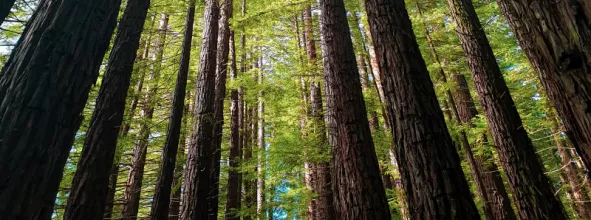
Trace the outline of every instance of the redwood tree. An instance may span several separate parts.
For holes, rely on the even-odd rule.
[[[588,75],[591,71],[591,2],[584,0],[547,1],[526,0],[499,0],[498,4],[517,38],[521,47],[529,59],[541,82],[556,110],[566,129],[566,133],[584,162],[587,168],[591,167],[591,79]],[[588,178],[591,178],[591,173],[588,173]]]
[[[217,212],[217,205],[215,210],[208,210],[208,202],[218,196],[210,194],[212,185],[217,185],[210,173],[214,171],[215,155],[215,150],[213,145],[214,133],[214,111],[215,87],[216,55],[218,31],[219,7],[217,0],[207,0],[204,15],[204,24],[197,83],[197,88],[195,96],[195,111],[192,113],[195,123],[190,139],[184,184],[184,192],[182,205],[181,218],[185,220],[196,220],[209,219],[214,212]]]
[[[160,175],[157,182],[150,215],[152,220],[167,220],[169,215],[169,209],[170,199],[175,167],[181,133],[182,120],[184,111],[187,81],[192,44],[194,18],[195,14],[195,0],[189,0],[185,24],[185,29],[179,68],[175,90],[173,96],[172,108],[169,121],[165,145],[163,149],[162,158],[162,163],[160,167]]]
[[[416,219],[478,219],[479,215],[471,196],[470,191],[460,164],[460,160],[447,129],[430,77],[413,33],[411,23],[403,0],[366,0],[365,5],[366,9],[385,97],[396,149],[395,154],[401,174],[411,218]]]
[[[504,171],[507,175],[509,184],[518,213],[521,219],[566,219],[562,205],[554,195],[554,191],[550,181],[545,175],[541,162],[539,161],[532,143],[527,134],[496,60],[493,52],[473,6],[471,0],[447,0],[451,14],[456,24],[456,30],[468,62],[484,113]]]
[[[1,2],[0,3],[0,26],[4,22],[10,13],[10,11],[16,1],[17,0],[5,0]]]
[[[333,157],[331,170],[333,183],[334,201],[337,219],[390,219],[390,212],[381,178],[377,159],[367,117],[366,105],[363,98],[357,65],[352,43],[343,0],[320,0],[322,48],[324,64],[324,76],[328,115],[330,139],[333,149],[332,153]]]
[[[64,219],[102,219],[106,200],[102,199],[87,199],[90,198],[102,198],[108,192],[111,167],[104,164],[113,164],[120,127],[122,123],[125,111],[127,94],[139,44],[148,9],[150,5],[150,0],[129,0],[123,16],[119,24],[113,47],[97,99],[96,104],[85,139],[83,148],[72,184],[65,212]]]
[[[53,212],[53,208],[65,164],[82,119],[81,114],[87,100],[90,88],[96,81],[100,64],[108,46],[115,27],[121,1],[117,0],[89,1],[84,4],[76,4],[78,0],[57,0],[55,1],[42,1],[26,27],[20,39],[0,74],[0,215],[7,219],[50,219]]]

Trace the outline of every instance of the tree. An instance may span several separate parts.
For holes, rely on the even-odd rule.
[[[0,26],[4,22],[10,13],[10,11],[16,1],[17,0],[8,0],[0,2]]]
[[[404,1],[396,0],[367,0],[365,4],[374,46],[377,54],[383,54],[377,58],[389,116],[395,143],[395,154],[401,174],[411,218],[424,219],[477,219],[479,216],[460,165],[460,160],[446,127],[443,115],[436,98],[435,92],[424,61],[420,53],[405,6]],[[377,12],[386,11],[383,15]]]
[[[26,28],[7,62],[0,73],[0,160],[0,212],[3,217],[11,219],[46,219],[51,217],[56,196],[66,161],[82,119],[81,114],[91,86],[97,80],[99,67],[115,27],[121,0],[92,1],[86,4],[77,4],[72,0],[60,1],[42,1]]]
[[[500,0],[498,4],[517,38],[521,47],[529,59],[550,99],[563,122],[566,129],[566,133],[587,167],[591,167],[591,115],[589,111],[591,107],[591,80],[586,76],[591,68],[591,7],[589,2],[580,0],[558,1],[545,1],[541,2],[529,0],[520,0],[516,1]],[[587,177],[591,177],[590,172]]]
[[[142,115],[145,119],[139,124],[138,139],[133,149],[133,154],[131,168],[128,176],[127,183],[125,188],[124,201],[121,217],[125,219],[136,219],[138,213],[143,181],[147,152],[149,145],[149,138],[151,134],[151,128],[150,123],[153,117],[155,104],[154,102],[155,96],[158,90],[158,86],[147,86],[146,89],[149,92],[143,96],[143,104]],[[157,39],[157,46],[153,55],[153,59],[154,63],[150,70],[149,79],[150,80],[158,81],[160,77],[161,67],[165,45],[170,15],[165,12],[161,14],[159,30],[159,35]]]
[[[218,195],[211,195],[210,190],[212,186],[217,188],[217,184],[210,174],[215,171],[213,165],[215,162],[215,150],[212,142],[214,138],[213,130],[215,117],[214,113],[215,93],[216,54],[218,33],[219,6],[217,0],[207,0],[204,15],[204,28],[202,41],[197,83],[197,88],[195,98],[195,111],[191,114],[195,122],[190,138],[189,147],[189,151],[187,159],[183,200],[182,204],[181,219],[188,220],[209,219],[217,214],[217,205],[215,210],[208,210],[208,205],[209,201]]]
[[[87,132],[82,153],[72,185],[72,189],[69,196],[64,219],[102,219],[106,200],[100,199],[87,199],[90,198],[100,198],[107,193],[109,186],[109,179],[111,175],[111,167],[103,165],[113,163],[121,124],[123,120],[126,100],[137,52],[139,48],[140,40],[148,9],[150,5],[150,0],[129,0],[119,25],[113,48],[110,55],[107,69],[105,73],[96,103],[96,107]]]
[[[471,1],[465,0],[447,0],[453,18],[456,24],[456,29],[467,59],[480,100],[482,106],[502,165],[507,175],[518,214],[522,219],[564,219],[565,217],[562,205],[554,195],[553,187],[545,175],[541,164],[525,129],[503,77],[487,38],[481,26]]]
[[[154,197],[150,216],[152,220],[160,219],[164,220],[168,219],[171,190],[174,177],[174,173],[181,131],[182,120],[184,113],[185,100],[188,75],[192,44],[194,18],[195,14],[195,0],[189,0],[186,18],[185,29],[181,55],[180,63],[175,90],[173,97],[172,107],[166,139],[165,145],[163,149],[161,169]]]
[[[321,0],[319,4],[321,12],[321,25],[322,47],[324,62],[324,79],[325,83],[329,126],[330,142],[333,146],[332,175],[336,215],[341,219],[390,219],[390,213],[386,198],[385,191],[381,179],[376,155],[367,117],[366,107],[364,102],[349,29],[343,0]]]

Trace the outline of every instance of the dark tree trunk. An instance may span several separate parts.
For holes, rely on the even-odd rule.
[[[137,219],[141,196],[145,164],[149,145],[149,137],[151,133],[150,125],[154,112],[154,101],[158,88],[156,85],[151,87],[146,87],[147,93],[144,95],[143,100],[142,116],[145,120],[140,123],[138,131],[138,139],[133,149],[132,162],[125,189],[124,198],[124,202],[122,210],[121,218],[126,219]],[[154,64],[149,75],[149,80],[157,82],[160,78],[161,64],[163,59],[164,45],[166,41],[166,33],[168,25],[169,17],[168,13],[162,13],[160,21],[159,32],[160,35],[157,40],[157,47],[154,54],[153,60]]]
[[[98,76],[99,67],[110,42],[116,23],[121,0],[90,1],[84,4],[78,4],[72,0],[60,1],[42,1],[27,26],[0,75],[0,216],[7,219],[50,219],[53,212],[53,208],[65,165],[77,131],[82,120],[81,113],[88,98],[88,93]]]
[[[499,0],[498,4],[532,65],[536,71],[549,98],[555,107],[566,128],[566,133],[587,167],[591,167],[591,78],[587,76],[591,70],[591,2],[584,0],[547,1],[524,0]],[[589,179],[591,177],[591,173],[587,173]]]
[[[322,12],[320,16],[321,20],[322,48],[324,61],[324,75],[329,123],[330,142],[333,146],[331,175],[332,174],[335,211],[337,219],[390,219],[390,212],[381,178],[377,159],[367,117],[366,107],[363,98],[359,76],[344,4],[343,0],[320,0],[319,5]]]
[[[252,158],[252,124],[254,119],[253,114],[252,107],[250,107],[245,103],[243,108],[245,112],[244,114],[245,118],[244,131],[244,141],[243,145],[244,155],[243,161],[246,162],[250,161]],[[252,180],[248,178],[243,178],[244,190],[244,208],[249,211],[251,211],[253,207],[254,203],[254,185]],[[253,216],[247,215],[242,218],[245,220],[251,220]],[[252,175],[249,171],[244,172],[245,176]]]
[[[214,213],[217,213],[217,204],[212,211],[208,206],[211,200],[217,200],[217,196],[210,189],[217,188],[217,184],[211,174],[215,170],[214,163],[219,163],[216,159],[216,152],[213,145],[214,135],[214,116],[216,61],[216,55],[218,32],[219,6],[217,0],[207,0],[204,16],[203,40],[201,46],[201,53],[198,72],[197,86],[195,98],[195,109],[192,115],[195,123],[190,138],[188,155],[187,159],[183,200],[182,205],[181,218],[185,220],[199,220],[210,219]]]
[[[125,105],[134,64],[139,46],[141,35],[150,3],[150,0],[130,0],[118,27],[117,33],[99,93],[96,101],[96,105],[85,140],[82,153],[79,160],[73,181],[63,219],[102,219],[106,200],[100,199],[87,199],[91,198],[100,198],[108,192],[109,186],[109,180],[113,169],[117,175],[119,165],[110,167],[104,164],[113,164],[116,150],[117,142],[124,115]]]
[[[502,165],[507,176],[519,217],[523,219],[566,219],[562,205],[555,196],[550,180],[545,176],[544,171],[526,131],[523,127],[522,122],[509,91],[488,41],[479,21],[471,1],[467,0],[447,0],[452,16],[455,20],[457,32],[466,56],[481,103]]]
[[[315,191],[318,195],[316,202],[316,208],[317,208],[315,216],[317,220],[331,220],[336,219],[335,212],[331,180],[330,165],[328,162],[320,162],[316,164],[316,174]],[[315,141],[320,149],[318,150],[319,154],[324,155],[329,153],[331,149],[328,149],[328,141],[326,135],[326,129],[323,112],[322,94],[321,93],[320,83],[312,82],[310,85],[311,94],[310,95],[311,104],[312,128],[311,132],[315,137]]]
[[[0,25],[2,25],[3,21],[5,21],[8,16],[10,13],[10,11],[16,1],[17,0],[5,0],[1,2],[0,3]]]
[[[236,89],[231,90],[231,101],[230,112],[231,116],[230,133],[230,144],[229,163],[230,169],[228,174],[227,199],[225,215],[225,220],[238,220],[237,210],[239,210],[241,206],[241,189],[242,175],[239,170],[242,157],[242,147],[240,130],[241,126],[241,118],[239,97]],[[230,41],[229,42],[231,58],[231,77],[233,80],[237,80],[237,73],[236,54],[234,37],[234,33],[231,31]]]
[[[489,154],[482,154],[475,156],[472,153],[472,145],[465,143],[467,147],[465,149],[471,168],[477,174],[473,174],[474,179],[479,178],[476,182],[478,184],[479,192],[484,201],[485,205],[484,209],[487,219],[510,219],[517,219],[513,210],[501,176],[497,166]],[[469,86],[464,76],[460,74],[456,74],[451,77],[456,84],[454,93],[460,122],[472,127],[472,119],[478,115],[476,108],[469,90]],[[463,138],[463,142],[467,142],[467,138]]]
[[[460,159],[449,134],[428,72],[424,61],[420,53],[403,0],[368,0],[365,4],[380,71],[384,92],[386,96],[386,104],[391,122],[396,150],[395,156],[398,162],[409,208],[411,219],[480,219],[479,215],[471,196],[469,188],[460,164]]]
[[[153,199],[150,216],[152,220],[167,220],[169,215],[169,209],[172,183],[174,178],[174,173],[178,151],[179,142],[181,134],[182,120],[184,113],[185,100],[186,96],[187,79],[189,71],[189,65],[191,54],[193,32],[193,28],[195,13],[195,0],[189,0],[185,24],[185,29],[179,68],[175,90],[173,95],[172,110],[170,116],[165,144],[162,155],[162,163],[160,167],[160,175],[157,182]]]
[[[224,121],[223,117],[224,109],[224,101],[226,97],[226,83],[228,66],[229,48],[229,44],[231,31],[229,25],[229,21],[232,17],[233,11],[233,0],[225,0],[222,2],[221,15],[219,22],[218,47],[216,57],[217,60],[215,80],[215,93],[214,114],[215,118],[213,143],[214,157],[212,161],[213,170],[210,174],[210,178],[214,180],[214,184],[211,184],[210,191],[212,194],[211,198],[208,202],[208,210],[210,210],[209,219],[217,220],[219,196],[219,184],[221,152],[222,136]]]
[[[189,131],[188,126],[188,117],[189,113],[193,111],[195,105],[190,105],[191,101],[191,95],[189,92],[186,96],[185,105],[183,114],[183,122],[180,139],[180,148],[178,152],[177,157],[173,185],[173,189],[171,193],[171,198],[169,208],[169,220],[176,220],[180,219],[181,196],[182,192],[183,182],[184,167],[185,161],[185,151],[188,140],[187,135]]]

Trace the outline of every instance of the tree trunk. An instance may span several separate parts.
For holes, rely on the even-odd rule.
[[[333,161],[331,170],[333,183],[334,202],[337,218],[345,220],[350,219],[390,219],[390,212],[381,178],[376,154],[369,126],[366,108],[362,93],[359,73],[355,61],[355,57],[343,0],[321,0],[319,4],[321,11],[322,52],[324,60],[324,78],[325,82],[329,127],[330,141],[333,146]]]
[[[150,0],[130,0],[118,27],[117,36],[110,56],[109,61],[96,102],[96,106],[88,129],[83,148],[72,184],[65,212],[64,219],[102,219],[104,213],[106,200],[100,199],[86,199],[90,198],[99,198],[107,193],[109,188],[109,180],[113,171],[118,173],[118,165],[110,167],[104,164],[113,164],[116,150],[117,142],[126,107],[125,103],[130,85],[130,80],[140,41],[141,35],[150,3]]]
[[[189,113],[193,111],[195,105],[190,105],[191,98],[191,94],[189,92],[186,97],[184,111],[183,122],[180,139],[181,141],[179,150],[177,156],[174,179],[173,184],[173,189],[170,202],[169,209],[169,220],[176,220],[180,219],[181,196],[182,192],[183,182],[184,167],[185,161],[185,152],[186,146],[188,142],[187,133],[189,132],[188,125],[188,117]]]
[[[0,2],[0,24],[1,26],[10,13],[10,11],[16,1],[17,0],[7,0]]]
[[[258,103],[257,116],[258,122],[257,141],[257,145],[259,149],[257,153],[257,178],[256,182],[257,186],[257,193],[256,197],[257,205],[257,219],[262,220],[265,213],[264,214],[265,191],[265,166],[266,162],[265,157],[265,138],[264,109],[263,92],[261,89],[258,93]],[[261,63],[259,73],[259,85],[263,85],[264,75]]]
[[[519,0],[499,0],[498,4],[517,38],[521,47],[526,54],[535,70],[566,128],[566,133],[587,167],[591,167],[591,79],[587,76],[591,69],[591,3],[583,0],[549,1]],[[591,176],[591,172],[586,175]]]
[[[471,196],[469,187],[461,167],[459,157],[446,127],[443,114],[439,106],[432,83],[424,61],[420,53],[403,0],[367,0],[365,4],[373,41],[377,56],[378,66],[380,70],[384,92],[386,97],[388,113],[391,121],[397,159],[405,191],[411,219],[478,219],[479,215]],[[382,10],[385,14],[378,14]]]
[[[242,114],[240,112],[241,109],[240,104],[238,90],[234,89],[231,92],[231,101],[230,112],[231,116],[230,129],[230,142],[229,163],[230,169],[228,175],[227,195],[226,199],[227,201],[226,205],[225,218],[227,220],[239,220],[237,213],[241,206],[241,197],[242,175],[240,171],[240,163],[242,159],[242,144],[240,131],[241,125],[241,118]],[[230,43],[229,41],[231,58],[231,77],[233,81],[237,79],[236,51],[235,48],[234,33],[230,30]]]
[[[214,163],[219,163],[216,159],[216,153],[212,142],[214,139],[213,131],[214,127],[215,79],[216,69],[216,54],[218,33],[219,5],[217,0],[207,0],[204,15],[204,24],[197,83],[197,87],[195,101],[195,109],[193,116],[195,124],[190,139],[188,156],[187,160],[182,211],[182,219],[186,220],[209,219],[217,212],[217,205],[210,211],[208,205],[211,200],[217,200],[217,196],[210,189],[217,188],[217,184],[211,174],[215,170]]]
[[[77,131],[82,120],[81,114],[87,100],[90,89],[97,79],[99,67],[110,42],[116,23],[121,0],[92,1],[85,4],[78,4],[73,0],[60,1],[42,1],[29,22],[8,61],[4,66],[0,74],[0,214],[5,219],[50,219],[53,212],[53,208],[65,165]]]
[[[245,112],[244,115],[245,115],[244,136],[245,134],[244,141],[244,156],[243,161],[247,163],[252,159],[252,142],[253,134],[252,130],[254,121],[254,115],[252,109],[252,107],[248,107],[246,103],[245,103],[243,108]],[[244,207],[248,213],[251,213],[254,203],[254,195],[255,190],[254,185],[252,180],[246,177],[253,175],[249,174],[252,171],[245,171],[244,186],[244,203],[245,203]],[[248,214],[243,217],[244,220],[252,220],[252,215]]]
[[[521,219],[566,219],[562,205],[555,196],[550,180],[545,176],[544,171],[526,131],[523,127],[522,122],[508,89],[489,43],[479,21],[471,1],[467,0],[446,0],[456,24],[456,29],[467,59],[477,91],[480,96],[480,102],[484,109],[484,113],[499,155],[500,160],[507,175],[518,213]]]
[[[156,95],[158,87],[156,86],[151,87],[147,86],[146,89],[148,93],[144,95],[142,114],[141,116],[145,118],[140,124],[138,129],[139,139],[134,147],[133,152],[131,169],[127,181],[124,196],[124,205],[123,205],[121,217],[125,219],[137,219],[142,188],[145,162],[146,162],[147,150],[149,146],[149,137],[151,133],[150,122],[152,120],[154,112],[154,96]],[[157,40],[157,47],[152,60],[154,62],[149,75],[149,81],[158,81],[160,77],[161,66],[166,38],[166,33],[169,19],[169,15],[162,12],[159,29],[160,35]]]
[[[501,176],[497,166],[491,157],[486,154],[482,154],[475,156],[472,153],[472,146],[468,143],[465,149],[468,160],[472,160],[470,163],[471,169],[475,170],[476,174],[473,174],[474,178],[479,178],[478,184],[482,186],[478,186],[479,192],[483,198],[485,205],[484,209],[487,219],[517,219],[513,210]],[[469,126],[473,126],[472,121],[478,114],[471,95],[468,84],[464,76],[460,74],[454,74],[452,78],[456,85],[454,93],[460,122]],[[467,141],[465,138],[463,141]]]
[[[175,90],[173,96],[172,109],[170,115],[166,140],[162,155],[162,163],[160,167],[160,174],[155,189],[155,193],[153,199],[150,216],[152,220],[167,220],[169,215],[169,209],[172,183],[174,178],[174,173],[178,151],[178,147],[181,134],[182,119],[184,115],[184,110],[186,94],[187,80],[189,69],[189,65],[191,54],[193,32],[193,28],[195,13],[195,0],[189,0],[185,24],[185,29],[179,68]]]

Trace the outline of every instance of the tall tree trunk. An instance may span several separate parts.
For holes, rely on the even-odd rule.
[[[65,165],[77,131],[82,120],[81,114],[87,100],[90,89],[97,79],[99,67],[110,42],[116,23],[121,0],[94,1],[79,5],[73,0],[60,1],[42,1],[26,27],[10,57],[4,66],[0,74],[0,216],[9,219],[50,219],[53,212],[53,208]]]
[[[16,1],[17,0],[5,0],[1,2],[0,3],[0,26],[4,22],[10,13],[10,11]]]
[[[324,75],[329,123],[330,142],[333,146],[332,171],[334,202],[337,219],[390,219],[390,212],[381,178],[376,154],[369,126],[366,108],[362,93],[358,69],[356,65],[354,52],[343,0],[320,0],[322,47],[324,62]]]
[[[315,218],[319,220],[332,220],[336,218],[335,213],[335,208],[333,204],[333,194],[329,161],[321,161],[316,164],[316,173],[315,192],[319,196],[316,200],[316,211]],[[325,155],[329,153],[328,142],[326,135],[326,129],[323,112],[322,94],[321,92],[320,83],[316,82],[312,82],[310,85],[311,111],[312,120],[311,131],[317,144],[319,149],[318,152],[321,155]]]
[[[150,125],[154,112],[154,96],[156,95],[158,88],[157,86],[146,86],[147,94],[144,95],[143,102],[142,116],[145,120],[140,123],[138,131],[138,139],[134,147],[133,152],[131,168],[127,181],[124,196],[124,202],[122,210],[121,217],[125,219],[137,219],[142,188],[145,162],[149,145],[149,137],[151,133]],[[159,35],[157,39],[157,47],[153,56],[151,71],[149,75],[149,81],[157,82],[160,77],[161,66],[166,38],[166,32],[168,27],[169,17],[168,13],[162,13],[160,18]]]
[[[485,203],[485,216],[489,219],[517,219],[513,210],[501,176],[497,166],[491,157],[487,156],[489,154],[482,154],[475,156],[472,153],[472,145],[468,144],[468,148],[464,149],[467,155],[467,159],[472,161],[470,166],[474,166],[473,170],[478,173],[472,175],[476,178],[480,178],[476,183],[482,186],[477,186]],[[478,114],[469,89],[469,86],[464,76],[460,74],[454,74],[452,78],[455,84],[455,88],[454,95],[456,102],[460,122],[469,126],[473,126],[472,121]],[[465,138],[461,141],[467,141]]]
[[[87,199],[91,198],[99,198],[107,193],[109,186],[109,178],[113,167],[105,166],[105,164],[113,164],[118,138],[124,115],[125,105],[134,64],[139,46],[141,35],[150,3],[150,0],[129,0],[119,25],[113,48],[110,55],[108,64],[96,102],[96,105],[84,143],[83,149],[77,166],[77,170],[73,180],[65,212],[64,219],[102,219],[106,200],[100,199]]]
[[[258,98],[257,120],[258,118],[257,143],[258,148],[257,157],[257,178],[256,182],[257,188],[257,193],[256,197],[257,205],[257,219],[262,220],[264,216],[265,212],[264,208],[265,204],[265,182],[266,174],[265,176],[266,166],[265,126],[264,115],[264,104],[263,97],[264,93],[263,90],[259,90],[257,100]],[[264,71],[263,60],[262,56],[259,60],[258,83],[259,85],[263,85],[264,81]]]
[[[211,184],[210,191],[212,195],[210,200],[208,202],[210,213],[209,218],[213,220],[217,220],[218,201],[220,172],[221,148],[223,127],[224,123],[223,115],[224,109],[224,102],[226,95],[226,83],[228,66],[229,44],[230,36],[231,32],[228,21],[232,18],[233,8],[233,0],[225,0],[222,2],[221,15],[219,22],[219,28],[217,58],[215,85],[215,94],[214,113],[215,117],[213,146],[214,152],[214,158],[212,161],[213,170],[210,174],[210,178],[214,180],[214,184]]]
[[[541,81],[543,86],[566,128],[566,133],[587,167],[591,167],[591,79],[587,76],[591,69],[591,3],[583,0],[548,1],[522,0],[499,0],[498,4],[527,56]],[[591,172],[586,175],[591,176]]]
[[[181,196],[182,192],[183,182],[184,167],[185,161],[185,151],[187,143],[189,142],[187,133],[189,133],[188,124],[188,117],[190,112],[193,112],[194,106],[192,102],[191,94],[187,93],[184,110],[183,122],[180,139],[181,141],[179,150],[177,156],[173,186],[169,210],[169,220],[176,220],[180,219]]]
[[[250,161],[252,158],[252,138],[254,138],[252,134],[254,119],[253,111],[251,106],[250,108],[243,99],[245,103],[243,108],[245,112],[244,115],[245,115],[244,134],[245,135],[243,148],[244,150],[244,156],[243,161],[246,162]],[[252,180],[248,178],[243,178],[244,186],[244,201],[245,205],[244,206],[246,210],[250,213],[253,208],[254,202],[254,194],[253,196],[255,190],[254,185]],[[252,216],[249,214],[243,217],[244,220],[251,220]],[[245,171],[245,177],[252,171]]]
[[[231,91],[231,102],[230,111],[231,117],[230,128],[230,142],[229,163],[230,169],[228,172],[228,179],[225,218],[227,220],[235,220],[240,219],[236,212],[241,208],[242,175],[240,171],[240,163],[242,159],[242,147],[240,130],[241,126],[241,115],[240,110],[241,110],[238,91],[236,88]],[[237,79],[236,51],[235,48],[234,33],[230,30],[230,40],[229,42],[231,58],[231,77],[233,81]]]
[[[195,15],[195,0],[189,0],[185,24],[185,29],[179,68],[175,90],[173,95],[173,99],[165,145],[163,149],[162,158],[162,163],[160,167],[160,173],[156,186],[152,204],[150,217],[154,220],[167,220],[169,215],[169,208],[172,184],[174,177],[174,173],[178,151],[178,147],[181,134],[182,119],[184,114],[184,110],[186,94],[187,80],[189,69],[189,64],[191,55],[194,19]]]
[[[471,174],[473,178],[479,194],[484,202],[484,213],[486,218],[490,220],[497,219],[516,219],[501,177],[500,172],[495,171],[498,169],[495,163],[490,161],[492,159],[485,154],[479,155],[475,157],[472,151],[472,145],[470,145],[466,132],[462,131],[460,134],[460,141],[470,167]],[[447,111],[449,114],[453,113],[453,117],[449,116],[451,120],[455,120],[458,125],[466,124],[472,127],[472,119],[478,115],[465,78],[460,74],[453,74],[452,77],[455,82],[455,91],[447,90],[446,94],[450,104]],[[443,68],[444,64],[441,60],[432,39],[427,25],[423,22],[423,28],[432,58],[440,67],[439,76],[444,83],[447,83],[447,75]],[[420,3],[417,2],[417,10],[422,17],[422,9]]]
[[[479,21],[471,0],[447,0],[453,18],[456,24],[456,29],[467,59],[480,100],[502,165],[507,175],[519,216],[523,219],[566,219],[562,205],[555,196],[551,183],[545,175],[541,164],[526,131],[523,127],[522,122],[509,91],[488,41]]]
[[[365,5],[374,45],[376,50],[378,65],[381,74],[384,91],[386,95],[387,107],[392,126],[396,154],[409,208],[411,219],[478,219],[479,215],[471,196],[469,187],[461,167],[459,157],[446,127],[443,114],[437,101],[436,95],[424,61],[420,53],[403,0],[366,0]],[[386,14],[377,14],[384,10]]]
[[[213,131],[214,127],[215,80],[216,68],[216,54],[218,33],[219,5],[218,0],[207,0],[204,15],[204,24],[200,59],[198,73],[197,86],[195,98],[195,109],[193,116],[195,124],[190,138],[189,149],[186,168],[183,202],[181,218],[185,220],[198,220],[210,219],[214,213],[217,213],[217,205],[210,211],[208,205],[212,199],[217,199],[217,195],[213,195],[210,188],[216,188],[217,184],[211,174],[214,170],[213,164],[217,163],[213,143],[214,137]]]

